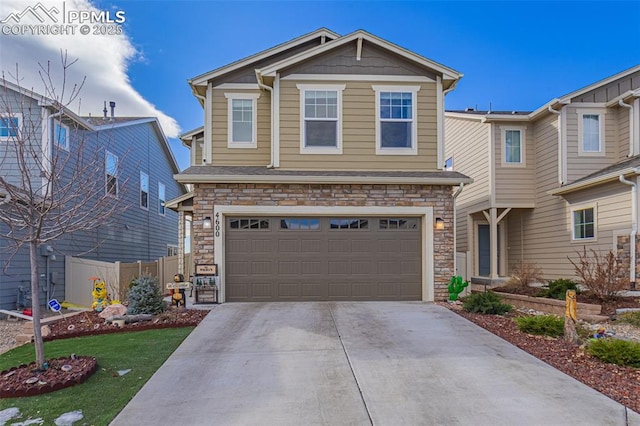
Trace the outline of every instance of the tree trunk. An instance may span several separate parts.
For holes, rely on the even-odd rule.
[[[41,329],[41,323],[40,321],[41,311],[39,299],[39,275],[37,246],[37,242],[31,241],[29,244],[31,272],[31,279],[32,313],[34,333],[34,343],[36,360],[36,364],[40,370],[45,368],[45,359],[44,346]]]

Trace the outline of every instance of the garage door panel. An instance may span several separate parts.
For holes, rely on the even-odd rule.
[[[278,263],[278,274],[283,275],[299,275],[301,271],[300,270],[300,262],[296,261],[287,261],[279,260]]]
[[[296,239],[289,238],[287,239],[282,239],[278,241],[278,251],[281,253],[295,253],[300,252],[300,241]]]
[[[225,284],[227,301],[356,300],[420,300],[422,295],[422,235],[420,229],[420,221],[412,221],[419,226],[401,228],[404,219],[387,219],[383,227],[381,218],[330,218],[311,219],[268,217],[269,228],[242,227],[244,222],[236,220],[237,228],[227,227],[225,237]],[[254,221],[267,221],[267,218],[249,218],[249,226]],[[280,227],[283,219],[289,223],[287,228]]]

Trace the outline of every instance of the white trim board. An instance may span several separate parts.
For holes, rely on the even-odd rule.
[[[435,269],[434,246],[433,242],[434,236],[434,216],[433,207],[398,207],[338,206],[252,206],[230,205],[215,205],[213,212],[213,217],[220,222],[220,232],[216,235],[214,230],[214,263],[219,265],[219,280],[220,285],[219,296],[220,303],[224,303],[226,299],[225,284],[225,228],[226,216],[243,215],[278,216],[288,215],[305,216],[401,216],[417,216],[422,218],[422,301],[434,301]]]

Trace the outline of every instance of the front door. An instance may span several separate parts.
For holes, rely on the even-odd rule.
[[[490,254],[490,237],[491,237],[489,224],[478,224],[477,232],[478,238],[477,242],[478,268],[478,276],[490,276],[491,259]],[[501,249],[500,244],[500,237],[498,237],[498,267],[500,264],[500,253]],[[501,225],[498,225],[498,235],[500,235]]]

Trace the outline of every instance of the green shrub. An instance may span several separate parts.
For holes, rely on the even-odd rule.
[[[519,317],[515,319],[519,329],[523,332],[531,334],[555,337],[561,337],[564,333],[564,320],[554,315],[540,315],[536,316],[527,316]]]
[[[128,306],[128,314],[157,314],[166,310],[166,305],[159,287],[157,278],[145,275],[133,280],[130,288],[127,294]]]
[[[565,300],[567,290],[575,290],[577,294],[581,293],[577,286],[577,283],[569,279],[559,279],[557,280],[553,280],[548,282],[548,288],[541,291],[537,296],[540,297],[551,298],[561,300]]]
[[[603,338],[605,339],[596,339],[589,344],[588,349],[589,353],[595,357],[605,362],[623,366],[640,367],[640,343],[624,340]]]
[[[493,314],[501,315],[509,312],[512,310],[512,306],[501,302],[501,298],[494,292],[487,292],[485,293],[478,293],[472,294],[463,298],[463,309],[468,312],[472,313]]]
[[[630,324],[636,327],[640,327],[640,312],[636,311],[637,312],[630,312],[624,313],[619,316],[619,320],[626,323]]]

